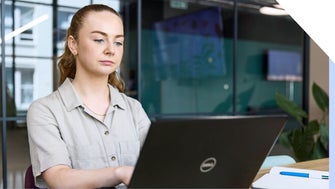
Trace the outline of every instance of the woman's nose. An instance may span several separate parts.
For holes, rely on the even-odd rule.
[[[108,44],[105,49],[104,53],[108,55],[114,55],[115,53],[115,48],[113,44],[113,43],[109,44]]]

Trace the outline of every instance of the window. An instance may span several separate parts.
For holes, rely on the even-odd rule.
[[[14,21],[14,29],[17,30],[18,30],[23,27],[30,23],[34,18],[34,7],[24,6],[16,6],[14,13],[15,20]],[[17,44],[20,45],[28,45],[32,46],[34,45],[34,41],[33,28],[31,27],[24,29],[21,34],[20,34],[16,37],[15,38]]]
[[[73,9],[60,7],[58,10],[57,15],[58,16],[57,21],[58,19],[57,28],[57,56],[59,56],[63,53],[64,47],[64,42],[66,35],[67,29],[70,25],[71,20],[74,14],[74,12],[78,9]]]
[[[15,72],[15,98],[16,106],[18,110],[26,110],[33,100],[33,94],[34,86],[33,88],[34,83],[33,78],[34,72],[34,68],[17,68]]]
[[[58,0],[57,3],[60,6],[78,7],[79,8],[85,5],[90,4],[90,0],[77,0],[73,1],[73,0],[72,1],[68,0]]]

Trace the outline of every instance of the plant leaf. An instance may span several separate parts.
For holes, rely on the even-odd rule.
[[[312,120],[312,122],[311,120],[305,128],[305,133],[307,132],[312,135],[315,135],[319,133],[320,129],[320,125],[318,121],[316,120]]]
[[[291,143],[290,135],[292,135],[292,131],[285,131],[287,132],[282,132],[279,137],[278,139],[279,143],[283,145],[285,147],[290,149],[292,148]]]
[[[328,151],[329,151],[329,131],[328,127],[327,127],[324,125],[320,125],[320,142],[324,148],[325,149]]]
[[[317,159],[329,157],[328,151],[322,146],[324,145],[322,145],[320,140],[317,140],[317,141],[314,146],[312,153],[311,159]]]
[[[296,158],[301,161],[310,160],[314,145],[314,134],[305,129],[305,127],[300,127],[295,129],[292,138],[292,145]]]
[[[302,127],[297,127],[291,130],[286,131],[281,134],[279,138],[279,142],[284,146],[292,150],[293,150],[295,156],[298,161],[302,161],[321,158],[329,156],[329,129],[327,125],[327,117],[329,110],[329,97],[327,93],[319,86],[313,82],[312,91],[314,99],[318,106],[323,112],[322,118],[319,120],[313,120],[309,121],[307,125],[304,125],[302,121],[304,118],[308,118],[307,113],[293,101],[289,100],[286,96],[277,93],[275,98],[277,103],[280,108],[288,114],[293,117],[299,122]]]
[[[312,93],[318,107],[325,112],[328,112],[329,108],[329,97],[327,93],[318,85],[315,83],[313,83],[312,88]]]
[[[294,102],[290,100],[285,96],[279,93],[276,93],[275,98],[278,105],[281,109],[287,113],[292,116],[302,125],[304,124],[302,122],[303,118],[307,118],[307,113],[300,107]]]

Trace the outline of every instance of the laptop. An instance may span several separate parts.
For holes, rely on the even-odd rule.
[[[237,188],[246,189],[250,187],[263,162],[275,143],[278,137],[287,121],[287,115],[267,115],[265,116],[201,116],[196,118],[184,117],[171,118],[154,120],[149,131],[139,157],[132,177],[128,188],[207,188]]]

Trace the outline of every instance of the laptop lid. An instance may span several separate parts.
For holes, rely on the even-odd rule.
[[[287,116],[283,115],[273,115],[269,116],[207,116],[192,118],[178,118],[160,119],[153,121],[142,149],[138,160],[130,183],[128,188],[249,188],[253,180],[266,157],[272,148],[283,128],[287,120]]]

